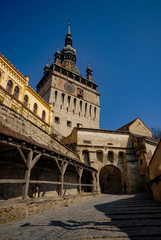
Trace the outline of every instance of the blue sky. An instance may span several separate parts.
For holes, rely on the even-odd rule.
[[[83,77],[89,60],[93,73],[94,82],[99,85],[100,100],[101,104],[100,127],[106,129],[116,129],[136,118],[139,116],[148,127],[161,127],[161,0],[155,0],[84,0],[78,1],[70,0],[66,1],[48,0],[44,1],[40,0],[29,1],[7,1],[1,0],[1,12],[0,17],[1,23],[0,46],[0,52],[24,75],[30,75],[30,86],[35,89],[36,85],[43,75],[43,69],[46,64],[48,56],[51,65],[58,45],[60,50],[64,47],[64,41],[67,31],[68,19],[70,16],[71,22],[71,32],[73,40],[73,46],[77,52],[77,66]]]

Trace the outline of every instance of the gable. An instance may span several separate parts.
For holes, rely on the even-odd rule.
[[[142,119],[137,118],[136,120],[132,122],[132,123],[129,127],[129,131],[135,133],[146,136],[150,136],[150,137],[152,136],[152,132],[150,130],[141,120]]]

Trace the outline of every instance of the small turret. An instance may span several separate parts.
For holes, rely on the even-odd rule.
[[[47,63],[45,67],[44,68],[44,74],[45,74],[49,71],[50,67],[48,63],[49,63],[49,59],[47,59]]]
[[[92,68],[91,70],[90,66],[88,62],[88,66],[86,70],[87,75],[86,76],[88,80],[93,82],[92,72]]]
[[[55,54],[54,55],[55,59],[54,57],[54,63],[58,65],[61,65],[60,61],[61,55],[60,51],[59,53],[59,48],[57,45],[57,50]]]

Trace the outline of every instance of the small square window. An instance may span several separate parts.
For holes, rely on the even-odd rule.
[[[67,121],[67,127],[71,127],[72,126],[72,122],[71,121]]]

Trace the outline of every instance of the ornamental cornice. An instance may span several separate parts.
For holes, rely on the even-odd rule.
[[[0,52],[0,60],[2,63],[3,64],[7,67],[8,71],[9,70],[15,75],[19,78],[20,78],[23,83],[24,83],[24,82],[28,84],[28,82],[25,77],[26,76],[22,76],[24,75],[12,65],[14,64],[11,64]]]

